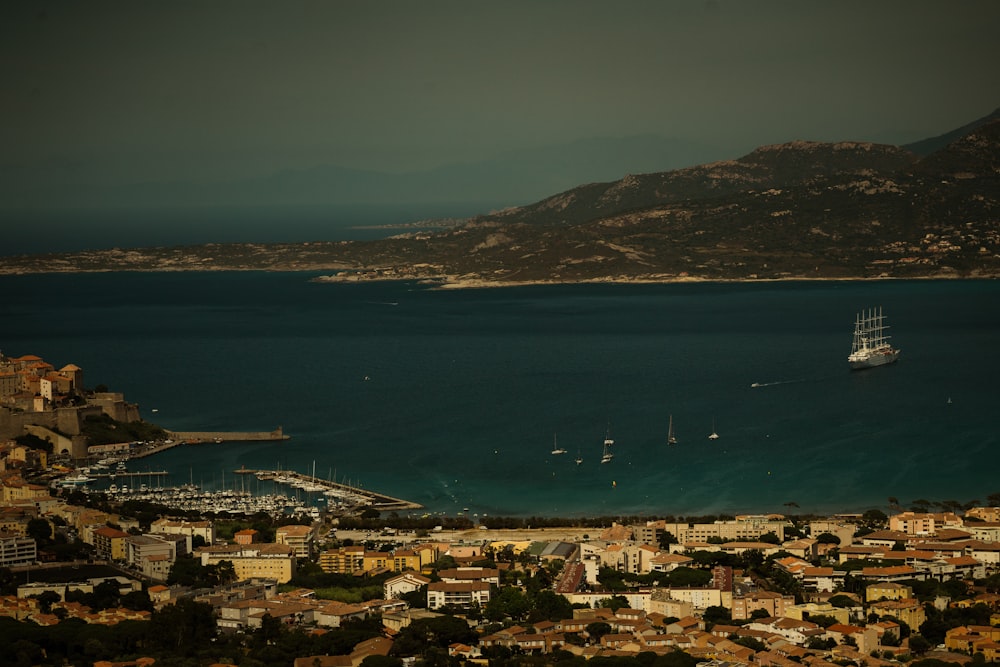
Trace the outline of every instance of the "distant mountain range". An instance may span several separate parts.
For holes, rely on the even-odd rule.
[[[337,271],[331,280],[408,279],[445,281],[469,285],[532,282],[906,278],[925,277],[1000,277],[1000,119],[986,119],[958,138],[924,156],[902,147],[858,142],[822,143],[801,141],[762,147],[740,158],[665,171],[632,175],[608,182],[579,185],[532,203],[378,241],[295,244],[235,244],[129,251],[109,251],[17,258],[0,267],[3,271],[256,269]],[[938,138],[918,143],[921,150],[931,149]]]

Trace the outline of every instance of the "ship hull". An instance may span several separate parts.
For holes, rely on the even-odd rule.
[[[892,350],[884,352],[874,352],[860,359],[849,359],[849,365],[852,370],[861,370],[876,367],[893,363],[899,358],[899,350]]]

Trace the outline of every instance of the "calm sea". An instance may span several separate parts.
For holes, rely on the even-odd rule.
[[[970,501],[1000,491],[1000,438],[996,424],[1000,371],[1000,282],[981,281],[547,286],[473,290],[433,290],[408,282],[343,285],[311,283],[303,272],[51,275],[0,278],[0,348],[6,355],[38,354],[57,366],[73,362],[84,369],[86,385],[105,384],[139,404],[144,418],[175,430],[269,430],[281,424],[292,439],[287,442],[185,446],[143,460],[142,466],[170,470],[173,482],[196,481],[207,487],[232,486],[240,467],[294,469],[352,483],[424,504],[429,512],[532,516],[645,515],[785,511],[795,502],[802,512],[855,511],[918,499]],[[902,358],[894,366],[851,373],[846,364],[856,310],[882,305]],[[601,465],[602,442],[608,429],[615,440],[613,462]],[[672,415],[679,444],[666,445],[667,424]],[[555,438],[568,454],[551,455]]]

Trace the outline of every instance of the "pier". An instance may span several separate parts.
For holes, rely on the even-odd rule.
[[[276,441],[283,441],[291,438],[283,432],[282,425],[278,427],[272,431],[228,432],[180,432],[168,431],[170,438],[179,443],[195,444],[204,443]]]
[[[114,471],[106,473],[89,472],[87,476],[96,479],[103,479],[114,480],[118,478],[133,477],[160,477],[167,476],[169,473],[165,470],[151,471],[153,470],[141,471],[129,471]]]
[[[241,468],[232,472],[243,475],[253,475],[262,480],[268,480],[302,489],[308,492],[319,492],[346,505],[368,507],[379,510],[400,510],[423,509],[422,505],[365,489],[324,479],[290,470],[260,470]]]

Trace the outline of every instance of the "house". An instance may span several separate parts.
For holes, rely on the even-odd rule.
[[[431,583],[431,579],[422,575],[412,572],[404,572],[404,573],[386,580],[383,585],[384,598],[387,600],[400,598],[403,594],[412,592],[418,590]]]

